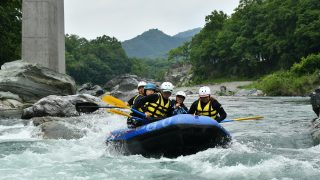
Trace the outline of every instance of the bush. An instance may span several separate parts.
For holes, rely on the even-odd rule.
[[[315,71],[320,69],[320,53],[316,54],[312,54],[306,57],[307,58],[302,58],[300,63],[295,63],[291,68],[291,72],[301,75],[304,74],[311,74],[315,72]]]
[[[320,77],[319,75],[320,71],[316,71],[312,74],[308,74],[304,75],[301,76],[297,74],[290,71],[281,71],[266,76],[259,80],[257,83],[253,84],[253,86],[259,89],[260,89],[268,95],[271,96],[289,96],[306,95],[311,92],[309,91],[312,89],[320,83]]]

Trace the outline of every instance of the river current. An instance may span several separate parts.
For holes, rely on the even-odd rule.
[[[0,119],[0,179],[131,179],[236,179],[282,179],[286,180],[295,179],[318,180],[320,176],[320,145],[315,146],[311,138],[310,131],[311,120],[316,117],[312,110],[308,97],[227,97],[221,96],[217,99],[223,106],[228,115],[228,119],[258,115],[264,116],[264,119],[223,123],[223,127],[232,135],[232,143],[229,148],[213,148],[187,156],[182,156],[173,159],[165,158],[146,158],[140,155],[125,156],[118,152],[111,146],[106,146],[104,142],[107,135],[112,131],[126,126],[126,118],[117,115],[107,114],[84,115],[78,118],[91,124],[87,129],[87,135],[81,139],[69,140],[53,140],[41,138],[40,131],[29,122],[18,119]],[[188,107],[197,97],[187,97],[186,103]]]

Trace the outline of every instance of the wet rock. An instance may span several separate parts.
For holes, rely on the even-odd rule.
[[[318,119],[314,119],[312,122],[311,131],[311,135],[315,145],[316,145],[320,144],[320,118],[316,118]]]
[[[58,117],[66,117],[77,116],[80,114],[76,111],[75,107],[76,103],[85,102],[93,102],[99,105],[104,105],[104,103],[98,98],[94,96],[87,94],[80,94],[78,95],[61,96],[53,95],[49,96],[41,99],[30,107],[24,109],[22,115],[21,119],[29,119],[33,117],[53,116]]]
[[[48,117],[38,117],[32,118],[33,123],[35,126],[39,126],[41,130],[43,138],[48,139],[77,139],[81,138],[86,135],[87,132],[80,126],[75,125],[80,122],[78,119],[74,118],[66,118],[52,117],[46,116]]]
[[[29,102],[33,103],[46,96],[55,94],[56,95],[66,95],[75,94],[76,88],[74,80],[69,76],[65,74],[58,73],[50,69],[41,66],[36,64],[31,64],[21,60],[17,60],[19,61],[15,61],[3,64],[0,71],[0,91],[6,92],[10,92],[17,95],[25,102]]]
[[[87,84],[83,84],[78,90],[77,93],[80,94],[89,94],[93,96],[100,96],[104,94],[106,92],[98,85],[93,85],[90,83],[85,83]]]

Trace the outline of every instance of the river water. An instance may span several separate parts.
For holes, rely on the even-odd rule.
[[[107,147],[104,143],[106,136],[113,130],[125,127],[127,122],[124,117],[109,114],[91,115],[85,115],[79,118],[92,124],[87,129],[87,135],[83,138],[75,140],[54,140],[42,139],[39,130],[28,122],[20,119],[0,119],[0,179],[138,179],[259,179],[295,179],[318,180],[320,176],[320,145],[314,146],[310,133],[310,122],[315,117],[308,99],[304,97],[217,97],[228,114],[228,118],[234,118],[260,115],[266,117],[261,120],[222,123],[222,124],[231,134],[233,138],[232,143],[229,148],[212,148],[193,155],[179,157],[174,159],[164,158],[148,158],[138,155],[125,156],[115,150],[111,146]],[[188,107],[196,97],[188,97],[186,103]]]

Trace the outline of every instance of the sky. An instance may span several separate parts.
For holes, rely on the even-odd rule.
[[[74,34],[87,39],[94,39],[99,36],[105,35],[116,38],[121,41],[131,39],[144,32],[150,29],[158,29],[169,35],[174,35],[181,32],[195,28],[204,26],[205,22],[205,17],[215,10],[220,10],[230,15],[232,14],[234,9],[238,6],[240,0],[64,0],[65,26],[65,34]]]

